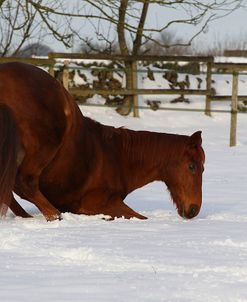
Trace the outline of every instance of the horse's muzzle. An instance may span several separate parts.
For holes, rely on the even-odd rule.
[[[184,218],[187,219],[191,219],[198,215],[200,210],[200,207],[198,205],[192,204],[192,206],[191,204],[189,208],[186,212],[184,209],[180,210],[178,210],[179,215]]]

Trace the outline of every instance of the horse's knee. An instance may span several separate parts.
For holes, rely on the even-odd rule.
[[[22,182],[26,184],[25,185],[29,187],[29,188],[33,188],[36,187],[38,182],[37,183],[37,178],[34,176],[30,174],[27,174],[29,175],[25,175],[22,179]]]
[[[16,178],[15,185],[15,189],[14,191],[23,198],[29,198],[33,196],[38,189],[38,179],[36,176],[29,174],[22,174],[18,173]]]

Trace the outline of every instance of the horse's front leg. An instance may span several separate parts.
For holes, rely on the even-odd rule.
[[[117,195],[108,194],[101,191],[94,190],[96,191],[92,191],[85,196],[84,197],[80,207],[75,210],[75,213],[80,214],[92,215],[103,214],[111,217],[111,219],[118,218],[122,218],[128,219],[133,218],[144,219],[148,218],[136,212],[124,203],[121,197]]]
[[[121,198],[116,198],[109,203],[109,207],[106,208],[106,212],[108,212],[108,214],[105,214],[111,216],[111,218],[120,218],[122,217],[126,219],[136,218],[144,220],[145,219],[147,219],[148,218],[136,212],[127,205],[125,204]]]

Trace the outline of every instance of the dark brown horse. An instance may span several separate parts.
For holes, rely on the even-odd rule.
[[[135,212],[123,202],[126,196],[135,189],[155,180],[160,180],[165,182],[181,217],[192,218],[198,214],[201,206],[202,198],[202,174],[205,157],[201,144],[201,132],[197,132],[190,136],[170,134],[156,133],[145,131],[135,131],[102,125],[82,115],[80,110],[67,91],[63,88],[61,84],[44,71],[31,65],[16,63],[0,64],[0,192],[2,215],[8,205],[16,215],[27,217],[28,215],[20,206],[12,196],[12,191],[35,204],[48,220],[59,218],[61,212],[67,212],[92,215],[101,213],[113,217],[137,218],[144,219],[145,217]]]

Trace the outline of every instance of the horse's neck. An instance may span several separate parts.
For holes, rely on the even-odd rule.
[[[105,166],[110,168],[116,169],[116,175],[123,181],[126,188],[127,194],[136,189],[156,180],[161,180],[166,181],[165,171],[168,164],[171,164],[178,159],[184,147],[184,142],[189,137],[180,135],[158,133],[145,131],[136,131],[118,128],[102,125],[84,116],[80,127],[81,137],[77,150],[78,156],[84,154],[86,159],[91,157],[93,151],[96,155],[101,145],[102,159],[108,161]],[[110,150],[111,154],[104,154]],[[111,158],[115,160],[110,161]]]
[[[170,134],[157,133],[145,131],[133,131],[124,129],[122,136],[122,145],[123,151],[122,156],[126,156],[125,162],[126,166],[125,168],[128,172],[128,177],[127,181],[128,185],[128,191],[130,192],[139,187],[141,187],[153,181],[158,180],[166,181],[166,167],[174,161],[178,159],[184,147],[185,136]]]

